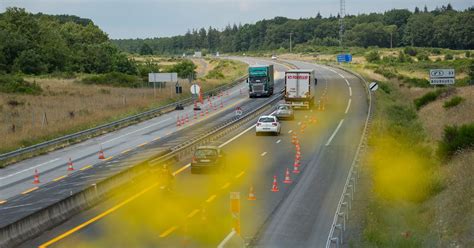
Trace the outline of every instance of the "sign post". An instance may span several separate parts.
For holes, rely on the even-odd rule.
[[[230,206],[232,217],[232,222],[234,231],[235,231],[239,236],[241,232],[240,225],[240,192],[230,192]]]
[[[345,62],[343,63],[348,63],[352,61],[352,55],[350,54],[338,54],[337,57],[337,62],[340,63]]]
[[[433,85],[451,85],[455,83],[455,70],[453,69],[431,69],[430,72],[430,84]]]

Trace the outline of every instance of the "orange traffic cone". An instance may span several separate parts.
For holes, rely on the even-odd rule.
[[[256,200],[255,192],[253,186],[251,186],[249,190],[248,198],[247,199],[251,201]]]
[[[299,166],[300,168],[299,160],[297,160],[295,159],[293,171],[291,171],[295,174],[299,174],[300,173]]]
[[[39,174],[37,170],[38,169],[35,169],[34,178],[34,182],[32,183],[37,184],[39,184],[40,183]]]
[[[291,184],[292,183],[292,179],[291,179],[289,170],[287,167],[285,175],[285,179],[284,179],[283,183],[287,184]]]
[[[208,108],[206,108],[205,116],[206,115],[210,114],[209,113]]]
[[[181,125],[180,117],[178,115],[177,118],[176,127],[180,127]]]
[[[204,115],[204,111],[201,110],[200,113],[200,117],[203,117]]]
[[[186,113],[186,116],[185,123],[189,123],[188,113]]]
[[[105,159],[104,153],[102,149],[99,151],[99,155],[98,158],[101,159]]]
[[[73,163],[70,157],[69,160],[67,164],[68,168],[66,169],[69,171],[73,171],[74,170],[73,165]]]
[[[180,120],[181,124],[180,122],[181,126],[183,126],[185,125],[185,119],[183,116]]]
[[[220,105],[221,110],[224,106],[223,107],[223,102],[221,98]]]
[[[272,187],[271,191],[274,192],[279,192],[279,189],[277,183],[277,177],[275,176],[274,175]]]

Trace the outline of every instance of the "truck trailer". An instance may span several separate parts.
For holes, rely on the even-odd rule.
[[[315,75],[315,71],[311,69],[296,69],[294,70],[289,70],[285,72],[285,93],[284,97],[285,101],[289,104],[294,108],[303,108],[310,109],[314,104],[315,93],[315,89],[317,81]]]
[[[274,89],[274,69],[273,65],[255,65],[249,67],[248,71],[249,77],[248,76],[249,97],[251,98],[261,96],[272,96]]]

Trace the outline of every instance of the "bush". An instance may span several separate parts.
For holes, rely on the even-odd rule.
[[[435,90],[437,91],[432,91],[425,94],[421,97],[414,100],[414,103],[417,110],[431,102],[435,101],[443,92],[445,90]]]
[[[22,78],[18,76],[8,75],[0,75],[0,92],[9,93],[34,94],[32,95],[34,95],[38,94],[42,92],[42,88],[37,84],[35,83],[31,83],[26,81]]]
[[[449,100],[444,102],[443,107],[446,109],[453,107],[458,105],[465,100],[465,99],[459,96],[456,96],[454,97]]]
[[[446,54],[444,57],[445,60],[453,60],[454,58],[455,57],[451,54]]]
[[[380,56],[378,52],[376,51],[373,51],[369,52],[369,53],[365,55],[366,60],[371,63],[375,62],[380,60]]]
[[[460,150],[474,147],[474,123],[463,125],[459,127],[457,126],[446,126],[444,130],[444,135],[442,140],[439,144],[438,148],[438,152],[441,157],[446,158],[452,156],[456,152]]]
[[[392,90],[390,86],[388,85],[390,84],[380,82],[379,85],[382,91],[384,91],[386,94],[390,94]]]
[[[468,50],[465,54],[466,59],[467,58],[470,58],[471,56],[471,52],[469,51]]]
[[[420,78],[413,78],[402,76],[401,79],[404,82],[408,84],[412,85],[416,87],[428,87],[430,86],[430,82],[428,80]]]
[[[86,77],[81,80],[81,83],[88,84],[106,85],[120,87],[130,87],[134,88],[139,87],[142,85],[143,81],[137,76],[130,75],[118,72],[111,72],[111,73],[96,75]]]
[[[428,61],[429,59],[428,55],[423,53],[421,53],[417,55],[418,62],[419,61]]]
[[[405,46],[404,53],[409,55],[412,56],[416,56],[418,52],[415,48],[411,47],[406,47]]]
[[[384,67],[379,67],[373,72],[380,74],[389,79],[394,78],[398,77],[397,76],[396,72],[392,69],[391,69]]]

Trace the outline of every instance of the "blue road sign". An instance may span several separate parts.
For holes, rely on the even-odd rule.
[[[340,62],[344,62],[347,63],[352,61],[352,55],[350,54],[341,54],[337,55],[337,62],[342,63]]]

